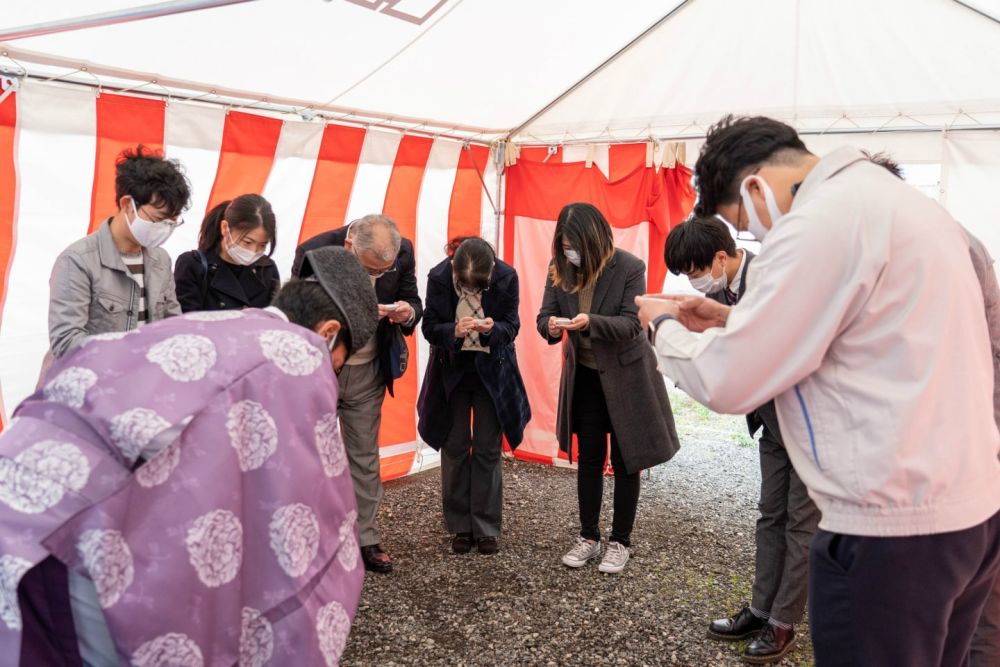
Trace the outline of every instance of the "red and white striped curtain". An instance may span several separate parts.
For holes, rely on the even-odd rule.
[[[47,344],[48,279],[54,259],[66,246],[88,233],[115,211],[114,162],[123,149],[143,143],[181,162],[192,184],[192,203],[183,225],[164,247],[173,257],[195,247],[202,215],[216,203],[246,193],[260,193],[271,202],[278,221],[277,247],[274,257],[284,279],[288,277],[296,246],[302,241],[368,213],[384,213],[392,217],[416,248],[418,282],[423,294],[428,270],[443,259],[447,240],[457,235],[480,234],[492,242],[496,237],[496,218],[476,168],[491,187],[497,178],[488,147],[474,144],[464,151],[461,142],[378,129],[288,120],[221,108],[103,93],[79,87],[29,81],[0,104],[0,305],[0,415],[6,421],[17,404],[33,391]],[[386,401],[380,438],[383,478],[407,475],[435,460],[429,449],[420,451],[415,425],[415,402],[429,351],[420,333],[409,339],[414,367],[397,385],[396,397]]]

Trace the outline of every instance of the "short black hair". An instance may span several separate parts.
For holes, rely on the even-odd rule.
[[[290,322],[312,330],[318,323],[329,320],[335,320],[341,324],[341,329],[338,335],[338,340],[343,340],[349,350],[351,349],[351,330],[343,313],[319,282],[312,280],[294,278],[281,287],[271,304],[286,314]]]
[[[166,208],[168,217],[176,218],[189,206],[191,193],[189,183],[178,161],[166,159],[161,152],[150,149],[140,144],[136,148],[123,151],[116,162],[116,177],[115,181],[116,203],[120,202],[123,196],[131,196],[137,208],[147,204]]]
[[[865,150],[861,150],[862,154],[872,162],[877,165],[883,167],[898,178],[903,179],[904,177],[903,171],[899,164],[887,153],[883,152],[879,152],[874,154]]]
[[[705,268],[711,265],[716,254],[724,250],[729,257],[736,257],[736,243],[727,225],[713,215],[712,217],[693,217],[673,228],[668,235],[665,245],[664,256],[667,268],[675,275]]]
[[[702,218],[714,215],[720,205],[736,202],[739,196],[739,185],[741,180],[756,167],[777,162],[796,161],[800,154],[810,154],[795,129],[779,121],[765,117],[737,117],[730,114],[724,117],[710,128],[695,167],[695,176],[699,197],[694,213]]]

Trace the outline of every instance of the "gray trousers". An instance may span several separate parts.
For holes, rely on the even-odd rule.
[[[499,536],[501,528],[502,496],[501,429],[492,399],[476,374],[466,374],[462,381],[451,393],[449,400],[451,426],[449,434],[441,449],[441,469],[443,512],[447,530],[452,534],[471,533],[475,538]]]
[[[378,434],[381,421],[381,410],[385,395],[385,387],[379,368],[378,360],[355,366],[345,365],[339,376],[340,395],[338,405],[338,414],[358,507],[358,519],[360,531],[360,547],[369,546],[381,543],[376,521],[383,493],[383,487],[380,476],[380,460],[378,442]]]
[[[805,486],[792,466],[782,442],[776,412],[772,402],[758,410],[764,424],[759,447],[762,482],[759,506],[760,516],[756,525],[756,568],[751,605],[756,609],[770,614],[772,620],[787,624],[797,624],[803,616],[807,599],[809,550],[821,513],[809,497]]]
[[[995,667],[1000,664],[1000,576],[995,581],[988,596],[972,640],[970,655],[970,667]]]

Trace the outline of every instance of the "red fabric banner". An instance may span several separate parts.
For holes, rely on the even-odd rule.
[[[96,150],[94,179],[91,203],[92,209],[88,233],[95,231],[105,220],[118,209],[115,194],[116,162],[123,151],[142,144],[151,149],[163,151],[166,106],[164,101],[102,93],[96,100]]]
[[[349,222],[346,218],[350,198],[366,133],[363,128],[328,124],[324,130],[310,192],[298,240],[299,244],[322,232],[338,228]]]
[[[3,307],[7,291],[8,278],[15,240],[15,228],[17,193],[17,173],[15,165],[16,131],[16,120],[17,116],[16,105],[17,93],[11,93],[0,105],[0,318],[2,318]],[[0,424],[2,424],[5,413],[1,392],[0,395]]]
[[[383,213],[395,221],[402,235],[414,242],[414,252],[417,253],[417,211],[421,186],[433,139],[407,135],[402,138],[396,156],[383,207]],[[413,442],[417,440],[415,414],[418,390],[417,383],[417,353],[415,336],[421,335],[417,332],[412,336],[406,338],[409,351],[410,366],[404,375],[394,383],[394,397],[387,396],[382,411],[382,421],[379,437],[380,447]],[[412,452],[381,458],[381,475],[383,479],[391,479],[408,474],[416,453]]]
[[[247,193],[262,193],[270,173],[283,122],[279,119],[237,112],[229,112],[226,117],[218,167],[206,212],[219,203]]]
[[[519,459],[553,461],[566,456],[558,450],[555,433],[559,378],[561,373],[561,351],[559,346],[549,346],[537,333],[535,324],[547,274],[556,219],[563,206],[575,202],[590,202],[603,212],[613,228],[616,246],[633,253],[647,262],[647,283],[649,291],[659,291],[666,276],[662,247],[669,229],[683,220],[691,209],[695,199],[690,170],[682,165],[674,169],[645,168],[645,145],[641,145],[641,160],[638,149],[615,151],[616,171],[632,163],[632,169],[610,181],[598,168],[587,168],[584,163],[538,162],[521,158],[506,174],[505,259],[517,269],[521,287],[520,302],[521,334],[517,342],[519,361],[534,415],[526,430],[525,441],[515,452]]]
[[[489,160],[489,147],[473,144],[468,150],[463,149],[460,154],[449,210],[448,227],[448,240],[461,236],[479,236],[481,231],[483,187],[480,173],[484,174]]]

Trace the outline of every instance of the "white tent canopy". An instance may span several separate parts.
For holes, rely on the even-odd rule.
[[[514,140],[539,143],[697,136],[723,112],[760,113],[788,120],[807,133],[865,130],[917,130],[1000,126],[1000,0],[770,0],[750,3],[721,0],[660,0],[541,2],[534,0],[259,0],[146,19],[20,38],[15,28],[77,18],[83,12],[126,16],[137,0],[6,0],[0,50],[31,74],[158,94],[193,97],[283,111],[329,110],[332,118],[458,135],[488,142],[515,132]],[[164,2],[164,8],[213,4],[204,2]]]

